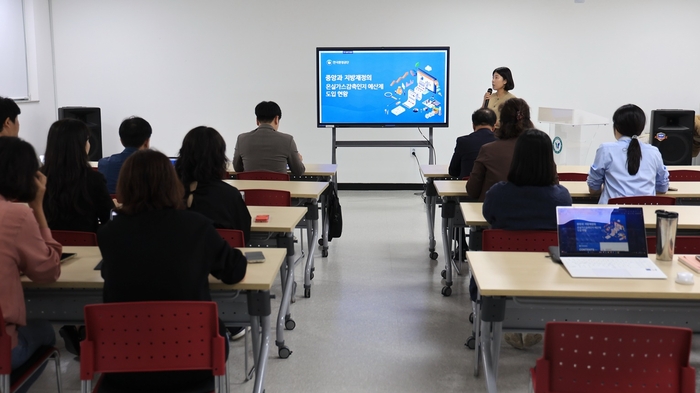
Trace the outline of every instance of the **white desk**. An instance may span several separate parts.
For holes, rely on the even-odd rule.
[[[219,316],[224,323],[231,325],[250,324],[253,331],[261,334],[252,333],[256,374],[253,392],[258,393],[264,391],[264,380],[269,351],[269,344],[271,332],[270,319],[271,309],[270,290],[285,256],[285,249],[266,249],[242,248],[241,252],[260,251],[265,254],[265,262],[248,265],[246,275],[242,281],[233,285],[228,285],[210,276],[209,282],[212,299],[218,303]],[[46,319],[54,323],[73,324],[82,324],[84,318],[83,309],[85,305],[102,303],[103,281],[100,270],[93,270],[101,259],[99,247],[63,247],[64,252],[77,252],[76,257],[63,263],[61,275],[55,283],[43,284],[32,282],[27,277],[22,278],[27,309],[27,317]],[[239,296],[235,293],[239,290],[246,291],[246,296]]]
[[[480,305],[475,312],[475,324],[480,324],[477,334],[480,338],[475,355],[478,359],[482,350],[487,387],[490,393],[497,392],[498,364],[502,330],[521,332],[542,331],[547,322],[555,320],[620,323],[652,324],[687,327],[696,332],[700,332],[700,319],[696,318],[700,310],[700,277],[678,262],[655,262],[669,279],[663,280],[613,279],[572,279],[563,266],[552,262],[545,253],[499,252],[476,252],[468,251],[468,259],[481,296]],[[690,287],[673,282],[676,274],[682,271],[694,274],[696,283]],[[475,374],[478,374],[478,360],[475,365]],[[650,255],[651,260],[655,261],[655,255]]]

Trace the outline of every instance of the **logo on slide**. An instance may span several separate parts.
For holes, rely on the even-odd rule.
[[[553,150],[555,154],[560,154],[563,148],[563,142],[561,138],[557,136],[558,137],[555,137],[552,143],[553,147]]]
[[[661,132],[660,132],[656,134],[654,138],[658,141],[661,142],[667,139],[668,137],[665,133]]]

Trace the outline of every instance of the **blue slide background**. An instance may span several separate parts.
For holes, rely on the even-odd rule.
[[[332,52],[319,52],[319,73],[320,125],[362,124],[380,125],[423,124],[427,125],[444,124],[447,118],[446,102],[447,92],[447,51],[384,51],[375,50],[371,51],[356,51],[352,53]],[[440,89],[435,92],[426,92],[413,108],[404,107],[405,111],[397,116],[390,111],[408,99],[408,90],[418,86],[416,73],[420,70],[428,74],[438,81]],[[334,92],[328,88],[328,84],[349,84],[383,85],[381,89],[347,90],[335,90],[336,94],[341,91],[347,92],[347,97],[328,97],[326,92]],[[422,103],[432,98],[438,103],[439,112],[429,118],[424,117],[433,109]],[[362,80],[350,81],[346,80],[346,75],[371,75],[371,80]],[[400,94],[395,91],[403,82],[406,88]],[[329,80],[338,75],[342,76],[343,81]],[[391,82],[400,79],[399,83],[391,86]],[[394,98],[385,95],[389,91]],[[412,82],[409,87],[405,85]]]

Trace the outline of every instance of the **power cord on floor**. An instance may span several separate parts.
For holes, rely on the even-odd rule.
[[[419,175],[422,183],[423,185],[423,191],[416,193],[413,194],[417,196],[421,196],[425,193],[426,185],[424,179],[424,175],[422,171],[420,162],[415,151],[410,152],[415,159],[417,163],[419,171]]]

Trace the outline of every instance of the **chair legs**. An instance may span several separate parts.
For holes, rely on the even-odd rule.
[[[56,377],[57,389],[58,393],[62,393],[62,384],[61,373],[60,360],[61,360],[60,356],[60,352],[57,350],[55,350],[54,353],[51,358],[54,360],[55,365]]]

